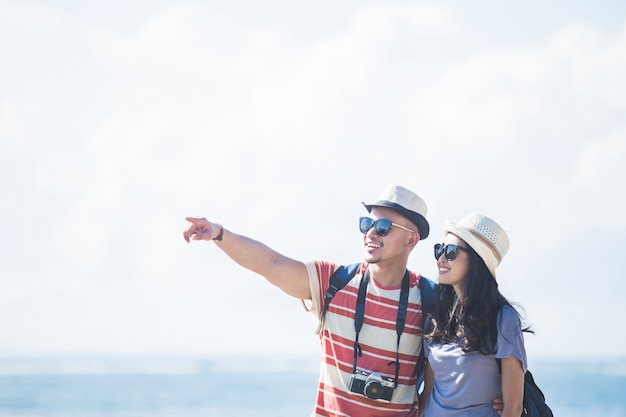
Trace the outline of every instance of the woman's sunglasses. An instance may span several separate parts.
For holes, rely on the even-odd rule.
[[[445,258],[449,261],[453,261],[457,255],[459,250],[461,250],[469,253],[469,250],[467,248],[453,244],[446,245],[438,243],[434,245],[434,256],[437,261],[441,256],[441,255],[445,255]]]
[[[376,234],[382,237],[386,236],[389,232],[391,227],[394,226],[399,228],[410,232],[414,232],[413,230],[392,222],[391,220],[385,219],[374,219],[367,217],[361,217],[359,220],[359,225],[360,231],[365,235],[370,229],[374,228]]]

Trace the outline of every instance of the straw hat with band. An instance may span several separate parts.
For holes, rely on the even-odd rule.
[[[494,278],[496,280],[496,269],[509,249],[509,240],[505,232],[500,225],[490,218],[477,213],[473,213],[468,215],[457,223],[446,222],[444,228],[444,233],[451,233],[457,236],[467,243],[470,247],[474,249],[483,260]]]
[[[388,186],[376,202],[370,204],[362,203],[369,212],[376,206],[389,208],[397,212],[411,221],[417,226],[420,235],[420,239],[426,239],[429,234],[429,224],[426,219],[427,211],[426,203],[417,195],[411,191],[399,185],[393,184]]]

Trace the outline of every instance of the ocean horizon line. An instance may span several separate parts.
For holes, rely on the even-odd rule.
[[[184,375],[214,373],[270,373],[291,372],[318,373],[319,356],[313,355],[267,354],[248,355],[233,354],[221,354],[202,356],[150,356],[132,355],[118,356],[114,355],[88,356],[71,355],[27,356],[0,356],[0,376],[33,375],[113,375],[117,374],[156,375]],[[534,373],[558,374],[566,371],[569,367],[575,365],[582,373],[626,376],[626,356],[598,358],[591,357],[563,358],[543,357],[529,360],[530,368]]]

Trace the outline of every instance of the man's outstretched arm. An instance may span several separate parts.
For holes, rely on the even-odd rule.
[[[307,270],[303,262],[292,259],[279,253],[262,243],[247,237],[230,232],[217,223],[213,223],[204,218],[188,217],[185,219],[190,223],[188,227],[183,233],[183,237],[188,243],[192,240],[213,240],[220,249],[224,252],[234,261],[243,267],[264,276],[268,281],[293,297],[301,299],[311,299],[308,274]]]

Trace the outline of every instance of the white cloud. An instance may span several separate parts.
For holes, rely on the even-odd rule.
[[[304,48],[298,48],[281,32],[273,28],[242,25],[199,4],[187,3],[174,6],[154,15],[135,32],[128,35],[118,35],[100,30],[89,32],[89,38],[100,61],[113,71],[116,110],[94,136],[93,154],[95,177],[91,186],[97,189],[103,176],[124,189],[155,187],[164,181],[174,186],[173,194],[190,193],[199,188],[215,188],[234,205],[244,204],[247,196],[233,193],[219,181],[225,174],[239,182],[247,181],[252,170],[258,180],[271,183],[277,180],[295,183],[304,179],[299,175],[284,177],[283,171],[316,170],[321,179],[333,174],[331,170],[319,169],[344,154],[352,151],[354,140],[341,140],[341,124],[351,129],[367,104],[358,100],[371,92],[371,86],[380,82],[379,56],[405,33],[448,33],[452,20],[445,9],[427,5],[413,7],[381,4],[363,7],[346,30]],[[327,125],[328,114],[345,112],[346,108],[355,109],[348,121],[338,119]],[[386,15],[385,23],[372,24],[373,16]],[[258,194],[262,206],[267,200],[268,196],[263,187]],[[294,161],[307,153],[310,166]],[[355,138],[362,137],[361,127],[356,126]],[[276,155],[282,155],[278,164],[271,158]],[[248,170],[238,169],[243,163]],[[253,154],[259,158],[246,157]]]
[[[5,0],[0,3],[0,31],[7,32],[10,30],[17,30],[32,33],[37,33],[53,31],[60,29],[64,22],[64,17],[59,11],[43,3],[34,1],[9,0]]]
[[[622,131],[613,131],[603,138],[600,138],[588,144],[582,150],[579,156],[577,164],[576,181],[583,187],[615,187],[616,190],[620,189],[626,185],[626,132]]]
[[[0,96],[0,131],[44,149],[29,156],[35,184],[24,187],[25,206],[56,210],[42,224],[42,238],[21,251],[41,251],[42,267],[19,264],[3,254],[3,290],[0,294],[3,315],[39,304],[43,310],[27,312],[11,323],[0,321],[6,345],[19,349],[81,350],[157,350],[161,353],[207,352],[243,348],[242,340],[231,339],[230,323],[258,340],[258,349],[316,349],[312,319],[299,311],[298,304],[253,274],[241,270],[209,243],[185,245],[180,236],[186,215],[207,215],[295,257],[329,257],[347,262],[360,255],[359,233],[350,221],[363,211],[359,201],[375,198],[390,181],[412,187],[429,202],[432,237],[416,249],[410,267],[434,276],[430,247],[440,236],[444,219],[458,219],[470,211],[482,211],[507,225],[514,245],[505,265],[511,295],[532,296],[518,288],[537,259],[573,234],[572,225],[598,226],[626,208],[623,196],[614,196],[610,212],[595,216],[608,188],[623,183],[624,135],[623,67],[624,33],[605,35],[596,27],[567,26],[541,41],[525,44],[477,40],[478,26],[455,8],[423,3],[382,2],[359,5],[342,28],[302,44],[282,27],[246,22],[200,3],[180,3],[146,16],[131,31],[121,32],[112,26],[86,29],[87,60],[98,69],[66,75],[87,78],[85,85],[102,84],[103,97],[90,97],[89,104],[59,97],[51,107],[45,92],[31,97],[53,120],[68,113],[86,120],[87,127],[67,140],[64,130],[77,120],[60,120],[61,131],[38,129],[40,115],[30,112],[12,96]],[[43,334],[52,339],[55,322],[62,322],[90,336],[75,341],[67,328],[45,348],[37,344]],[[542,321],[543,305],[530,300],[526,307],[547,331],[559,335],[558,319]],[[275,325],[275,334],[291,334],[289,344],[267,337],[267,323]],[[3,236],[11,236],[19,228],[3,221]],[[580,189],[594,189],[592,198],[580,202]],[[37,277],[24,286],[16,279],[32,275]],[[215,319],[229,313],[229,323]]]
[[[567,62],[569,71],[563,75],[571,79],[572,85],[578,95],[588,100],[593,100],[600,109],[605,111],[612,107],[626,109],[626,79],[623,75],[626,71],[626,22],[617,36],[611,37],[601,33],[600,28],[596,28],[583,24],[574,24],[563,30],[555,39],[553,43],[554,52],[559,55]]]
[[[6,96],[0,98],[0,130],[1,146],[4,152],[14,152],[21,153],[26,146],[28,138],[28,130],[21,120],[21,113],[25,110],[24,107],[16,97]]]

